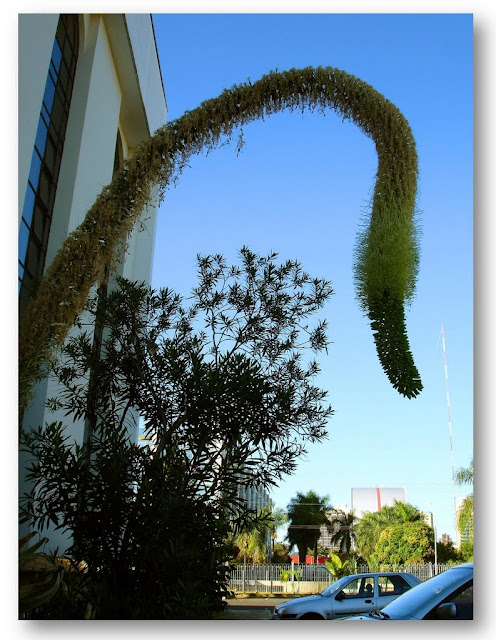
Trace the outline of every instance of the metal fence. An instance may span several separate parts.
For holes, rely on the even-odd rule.
[[[247,564],[234,564],[230,573],[229,590],[240,593],[318,593],[335,580],[322,564]],[[423,581],[452,567],[454,565],[426,563],[428,564],[402,565],[382,565],[378,571],[409,572]],[[358,565],[354,573],[367,573],[372,572],[367,565]]]

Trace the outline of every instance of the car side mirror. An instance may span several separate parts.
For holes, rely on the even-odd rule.
[[[456,604],[452,603],[445,603],[438,606],[435,613],[437,619],[452,619],[456,618],[457,613]]]
[[[345,597],[344,593],[341,591],[335,596],[335,600],[339,601],[344,599]]]

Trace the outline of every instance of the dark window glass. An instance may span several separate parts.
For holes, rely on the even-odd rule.
[[[32,219],[35,196],[33,189],[28,185],[26,192],[24,205],[23,212],[22,216],[25,222],[29,226],[31,223],[31,219]]]
[[[19,256],[25,256],[29,238],[29,229],[22,219],[19,231],[19,238],[18,242]]]
[[[70,39],[71,38],[66,37],[63,46],[63,56],[68,62],[68,66],[70,69],[71,65],[72,56],[73,48],[73,44]]]
[[[47,111],[50,113],[52,108],[53,101],[55,93],[55,83],[50,73],[49,72],[47,79],[43,101]]]
[[[45,240],[47,240],[50,222],[45,210],[41,207],[37,206],[34,213],[33,222],[31,229],[32,234],[34,232],[36,238],[40,244],[40,246],[45,246]]]
[[[34,188],[38,182],[41,165],[41,159],[35,149],[33,153],[30,171],[29,176],[29,180]]]
[[[40,177],[38,191],[38,195],[44,205],[48,208],[51,198],[51,192],[54,187],[52,182],[50,173],[46,170],[42,170]]]
[[[45,155],[44,159],[46,167],[53,177],[57,176],[56,175],[56,165],[57,167],[56,159],[57,153],[56,146],[51,136],[48,136],[45,151]]]
[[[62,14],[59,19],[49,67],[35,142],[19,233],[19,277],[22,281],[19,297],[19,311],[21,316],[28,301],[33,294],[35,280],[40,278],[43,273],[59,171],[63,149],[69,108],[74,80],[78,48],[78,15],[66,15]]]
[[[52,57],[51,61],[53,65],[54,69],[56,73],[59,71],[60,65],[62,58],[62,53],[58,42],[57,39],[55,39],[52,52]]]
[[[37,149],[41,157],[43,157],[45,151],[45,147],[47,135],[47,127],[42,117],[40,117],[36,136],[35,143]]]
[[[51,119],[55,126],[56,131],[59,136],[62,136],[66,126],[67,121],[66,114],[60,91],[57,91],[52,108]]]
[[[25,268],[35,279],[39,277],[40,264],[42,257],[41,247],[39,245],[34,239],[32,234],[31,234],[26,257]]]
[[[46,108],[44,104],[42,104],[41,114],[45,121],[45,122],[49,123],[50,121],[50,115]]]
[[[62,89],[66,97],[69,92],[70,94],[70,87],[71,77],[68,68],[64,60],[60,67],[59,74],[59,82]]]

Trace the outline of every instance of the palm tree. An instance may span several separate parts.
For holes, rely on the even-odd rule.
[[[299,564],[304,564],[306,559],[307,549],[313,548],[314,562],[317,563],[317,543],[321,534],[320,527],[323,525],[330,525],[325,513],[331,508],[328,504],[328,496],[321,497],[313,491],[309,491],[307,494],[297,493],[296,497],[292,498],[287,508],[287,513],[289,524],[287,538],[290,544],[298,546],[299,560]]]
[[[355,530],[355,542],[357,553],[368,561],[374,551],[381,532],[387,525],[379,512],[366,512],[359,521]]]
[[[355,536],[355,526],[357,522],[357,519],[353,510],[348,513],[341,510],[332,510],[332,523],[335,527],[335,531],[331,537],[331,544],[338,546],[339,553],[343,554],[350,555],[354,546]]]
[[[461,485],[462,484],[468,484],[473,485],[473,479],[474,463],[472,459],[470,464],[468,468],[461,468],[457,470],[455,478],[457,484]]]
[[[281,508],[275,508],[275,504],[271,502],[271,522],[270,526],[271,544],[272,554],[274,550],[277,534],[278,529],[287,522],[288,518],[287,513]]]
[[[395,500],[392,506],[384,506],[381,511],[380,514],[384,520],[388,522],[388,524],[393,523],[403,523],[420,521],[423,517],[421,512],[414,506],[410,504]]]
[[[249,530],[246,530],[234,536],[233,541],[233,545],[238,547],[240,551],[236,557],[236,562],[259,563],[264,563],[268,561],[267,555],[267,551],[265,543],[266,539],[266,532],[264,532],[263,527],[254,527]]]

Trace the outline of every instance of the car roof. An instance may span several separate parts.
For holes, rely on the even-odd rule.
[[[378,572],[369,572],[354,574],[350,574],[344,577],[351,577],[355,578],[376,576],[378,577],[382,576],[395,575],[406,575],[413,576],[414,574],[407,572],[403,572],[391,570],[392,571]]]

